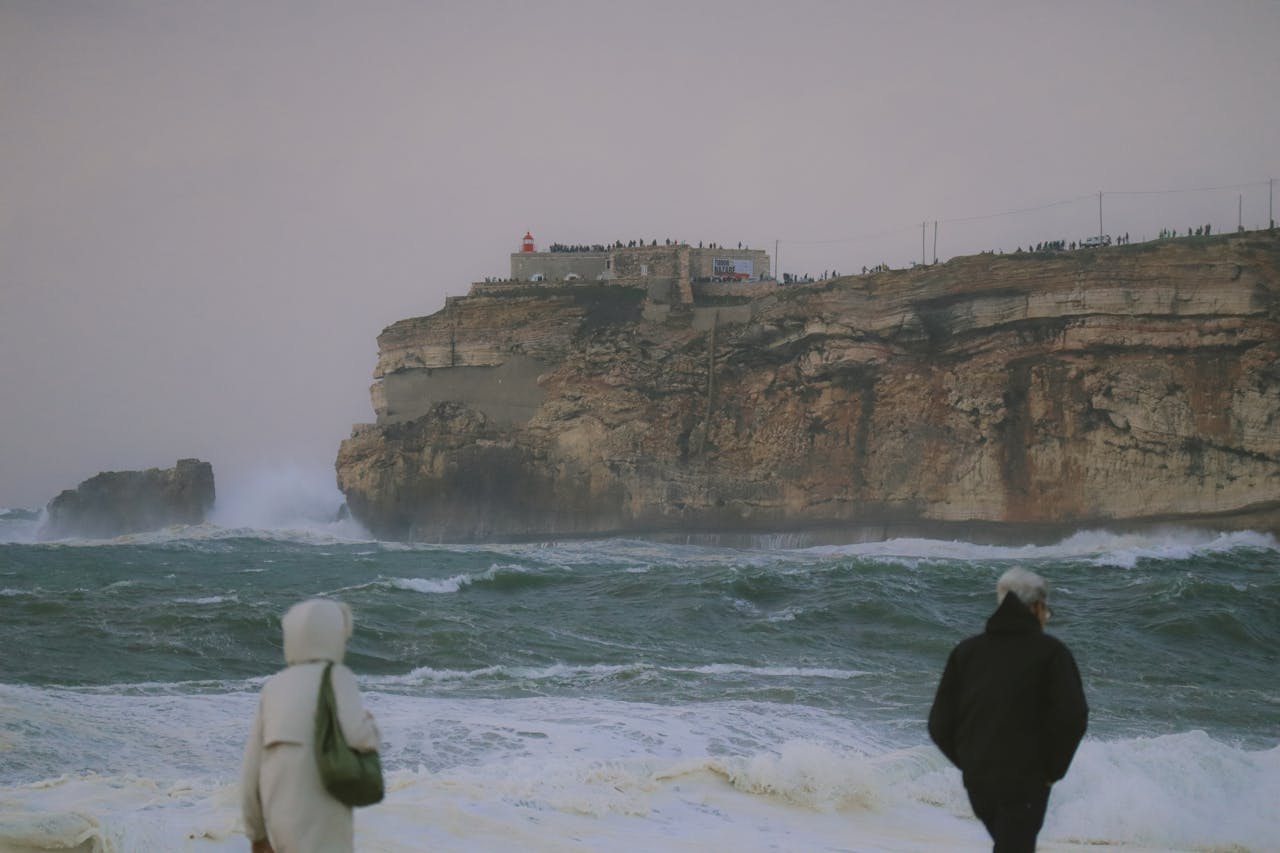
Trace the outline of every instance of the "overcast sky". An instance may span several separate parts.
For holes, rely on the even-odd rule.
[[[0,506],[37,506],[99,471],[171,465],[180,456],[211,460],[221,493],[276,469],[308,470],[327,486],[338,445],[353,423],[373,420],[368,394],[379,330],[398,319],[432,313],[475,280],[502,275],[526,228],[541,245],[644,238],[781,246],[782,271],[816,274],[884,262],[901,267],[921,258],[921,221],[940,257],[1096,234],[1101,190],[1105,231],[1140,239],[1168,226],[1260,227],[1268,219],[1269,179],[1280,177],[1280,2],[697,2],[521,2],[0,0]]]

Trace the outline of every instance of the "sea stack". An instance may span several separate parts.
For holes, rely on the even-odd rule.
[[[44,540],[70,537],[109,538],[125,534],[153,530],[176,524],[200,524],[216,499],[212,464],[196,459],[179,459],[174,468],[137,471],[102,472],[83,482],[75,490],[65,490],[48,504],[46,522],[39,533]]]

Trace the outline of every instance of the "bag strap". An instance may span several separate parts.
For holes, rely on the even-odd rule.
[[[322,673],[317,698],[317,712],[327,708],[336,721],[337,715],[337,705],[333,690],[331,671],[334,664],[329,660]]]

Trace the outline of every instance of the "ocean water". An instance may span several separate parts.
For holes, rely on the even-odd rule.
[[[520,545],[430,546],[368,541],[354,525],[242,526],[232,512],[222,522],[106,541],[35,542],[30,518],[0,521],[0,851],[246,851],[237,809],[238,765],[258,688],[282,664],[279,617],[291,603],[318,594],[349,602],[358,621],[347,659],[381,725],[390,791],[385,803],[357,813],[357,850],[370,851],[981,851],[990,846],[970,812],[957,774],[928,741],[924,722],[945,657],[956,642],[979,629],[994,607],[993,582],[1009,565],[1022,564],[1050,578],[1054,616],[1048,627],[1076,653],[1092,710],[1089,732],[1067,777],[1053,790],[1041,850],[1277,851],[1280,837],[1280,548],[1272,537],[1250,533],[1079,534],[1050,547],[1005,548],[922,539],[833,547],[696,547],[617,539]]]

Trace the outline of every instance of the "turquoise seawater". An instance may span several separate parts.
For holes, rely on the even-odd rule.
[[[295,601],[319,594],[348,602],[358,624],[347,657],[384,729],[384,761],[410,799],[475,787],[454,809],[479,810],[503,829],[486,842],[455,833],[421,842],[369,812],[379,849],[520,849],[520,815],[572,822],[591,814],[607,841],[546,849],[665,849],[652,797],[677,797],[659,780],[691,762],[748,804],[719,807],[738,849],[806,849],[806,838],[750,831],[775,800],[837,820],[869,807],[887,826],[841,849],[910,849],[925,836],[893,846],[917,810],[965,827],[957,850],[977,839],[953,773],[928,743],[924,722],[947,652],[991,614],[995,579],[1011,565],[1025,565],[1051,580],[1050,630],[1075,652],[1092,710],[1088,737],[1071,775],[1056,790],[1045,838],[1173,849],[1235,844],[1245,849],[1280,849],[1280,822],[1258,803],[1280,801],[1280,552],[1272,538],[1256,534],[1078,535],[1054,546],[1010,548],[921,540],[810,548],[721,548],[620,540],[489,546],[427,546],[345,539],[319,532],[238,530],[204,526],[103,542],[0,543],[0,843],[44,814],[51,839],[76,815],[95,821],[101,850],[164,849],[207,849],[234,842],[234,776],[255,693],[263,678],[282,666],[279,616]],[[147,823],[119,787],[187,785],[183,808],[216,826],[193,832],[176,806]],[[630,848],[608,835],[628,814],[646,828]],[[639,806],[630,790],[639,778],[659,787]],[[671,819],[688,834],[701,831],[693,813]]]

